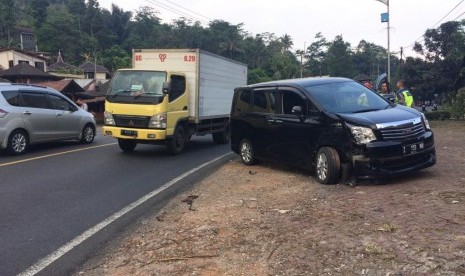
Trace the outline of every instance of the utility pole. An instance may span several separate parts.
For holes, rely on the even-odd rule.
[[[390,11],[389,0],[387,0],[386,4],[387,6],[388,21],[387,22],[387,38],[388,50],[387,71],[387,79],[388,83],[390,83],[391,77],[391,68],[390,43]]]
[[[382,3],[386,5],[387,7],[387,13],[385,13],[381,14],[381,21],[382,23],[386,22],[387,24],[387,81],[390,82],[391,76],[391,65],[390,46],[390,9],[389,0],[375,0]]]

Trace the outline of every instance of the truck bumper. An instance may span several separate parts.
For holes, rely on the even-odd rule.
[[[103,126],[103,134],[106,136],[111,136],[115,138],[122,139],[134,139],[139,140],[144,142],[148,142],[152,141],[154,142],[158,142],[166,140],[166,130],[148,129],[125,128],[121,127],[107,126]]]

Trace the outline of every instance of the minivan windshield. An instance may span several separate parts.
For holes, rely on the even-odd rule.
[[[152,71],[126,70],[122,71],[117,71],[113,77],[107,95],[107,100],[111,102],[142,103],[157,103],[161,102],[164,96],[163,93],[163,84],[166,80],[166,72]]]
[[[333,113],[357,113],[381,110],[390,107],[390,103],[386,100],[371,90],[354,81],[349,81],[345,82],[338,82],[315,85],[305,87],[308,92],[313,96],[324,109],[325,111]]]

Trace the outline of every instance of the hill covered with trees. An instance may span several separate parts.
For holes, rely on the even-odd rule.
[[[14,47],[20,44],[12,34],[17,27],[32,28],[36,36],[39,50],[56,55],[60,49],[67,63],[78,65],[90,57],[95,57],[97,61],[111,70],[130,66],[130,53],[132,48],[198,48],[246,63],[249,67],[249,82],[253,83],[275,79],[293,78],[302,76],[319,76],[326,75],[347,77],[352,78],[359,74],[366,74],[374,78],[385,71],[387,60],[387,50],[383,47],[364,40],[354,46],[344,40],[342,34],[330,40],[319,33],[307,40],[311,42],[307,49],[294,51],[292,37],[286,34],[278,36],[271,32],[256,34],[248,33],[243,24],[233,24],[219,19],[211,21],[206,25],[181,17],[169,23],[163,23],[154,8],[147,6],[141,7],[134,12],[126,11],[115,5],[109,10],[101,8],[97,0],[0,0],[0,48]],[[424,99],[433,99],[435,94],[445,94],[446,98],[453,99],[460,87],[465,86],[465,22],[446,22],[436,29],[426,30],[424,42],[415,44],[416,57],[400,61],[398,57],[391,53],[393,79],[406,78],[415,88],[415,94]]]

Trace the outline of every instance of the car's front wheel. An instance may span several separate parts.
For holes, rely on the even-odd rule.
[[[80,142],[84,144],[88,144],[92,143],[95,137],[95,129],[93,125],[89,124],[87,124],[82,130]]]
[[[8,142],[7,149],[11,154],[15,155],[19,155],[23,154],[27,151],[29,144],[29,138],[26,132],[22,130],[14,130],[10,135],[8,139]]]
[[[256,162],[255,154],[253,146],[249,139],[242,139],[240,143],[239,150],[239,152],[242,163],[248,166],[254,165]]]
[[[118,144],[121,150],[125,152],[132,152],[135,148],[137,146],[137,142],[136,140],[128,139],[120,139],[119,137],[118,142]]]
[[[322,147],[318,152],[316,156],[316,177],[319,182],[323,184],[337,184],[339,180],[340,171],[341,166],[338,152],[334,148],[328,147]]]

